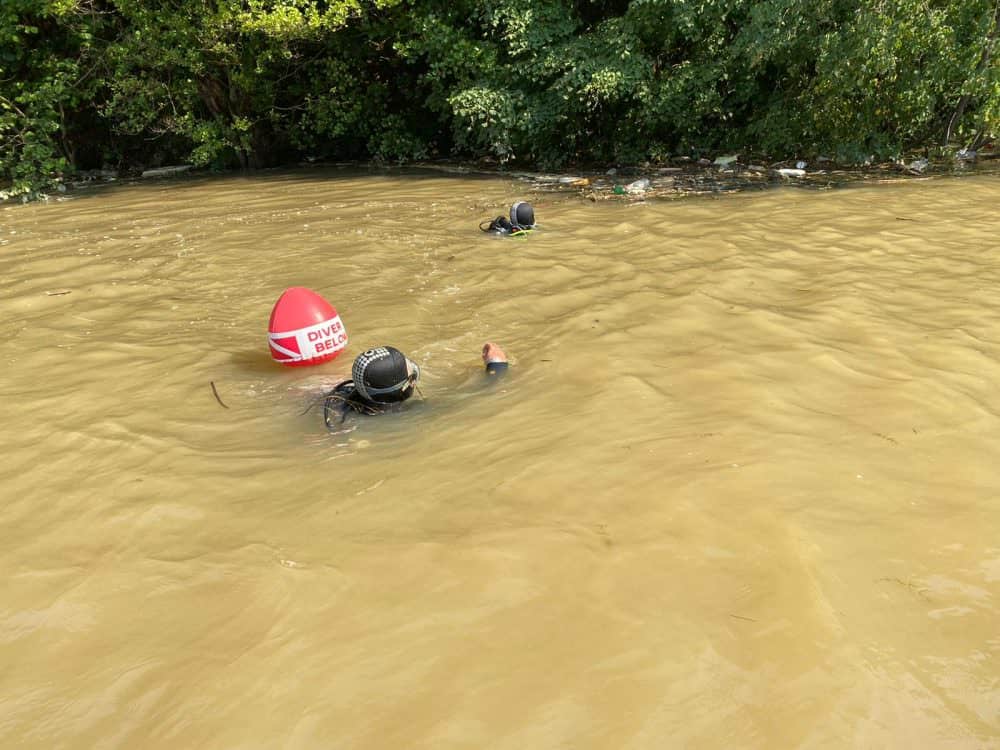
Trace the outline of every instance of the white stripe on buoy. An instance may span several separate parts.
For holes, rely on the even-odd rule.
[[[269,344],[275,351],[286,356],[292,361],[305,361],[321,357],[326,358],[346,348],[348,338],[340,317],[337,315],[323,322],[299,329],[285,332],[268,332]],[[277,343],[277,340],[294,338],[299,353]]]
[[[280,345],[274,340],[269,340],[269,344],[272,349],[278,353],[286,355],[288,359],[297,360],[302,359],[299,353],[286,348]]]

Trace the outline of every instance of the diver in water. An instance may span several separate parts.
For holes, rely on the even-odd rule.
[[[329,430],[334,431],[343,423],[350,412],[372,415],[393,411],[414,394],[420,374],[419,367],[396,348],[385,346],[367,350],[357,357],[352,366],[352,379],[339,383],[325,397],[323,411],[325,424]],[[487,377],[498,377],[504,374],[508,367],[507,355],[496,343],[488,342],[483,346],[482,357]]]
[[[536,227],[532,205],[524,201],[518,201],[511,206],[509,217],[499,216],[490,221],[484,221],[480,223],[480,229],[488,233],[502,235],[523,235]]]

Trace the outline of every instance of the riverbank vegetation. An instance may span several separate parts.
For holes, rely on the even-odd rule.
[[[673,156],[735,153],[808,158],[822,155],[845,164],[889,158],[915,148],[976,149],[1000,135],[1000,67],[997,46],[1000,0],[458,0],[5,0],[0,8],[0,188],[10,197],[44,190],[82,170],[111,169],[122,175],[179,161],[216,168],[272,166],[307,159],[408,161],[433,158],[492,159],[499,163],[555,168],[586,163],[616,165],[663,161]]]

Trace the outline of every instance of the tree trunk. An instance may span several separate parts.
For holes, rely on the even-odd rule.
[[[984,42],[984,46],[974,74],[977,76],[987,70],[1000,26],[1000,0],[997,0],[992,21],[992,25]],[[960,120],[968,105],[971,97],[967,94],[963,94],[947,126],[943,144],[946,148],[949,143],[954,127]],[[979,132],[973,143],[981,138],[982,131]]]

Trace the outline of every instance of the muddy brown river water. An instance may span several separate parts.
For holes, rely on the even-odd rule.
[[[633,204],[527,192],[524,184],[498,178],[332,171],[163,182],[96,190],[45,204],[0,207],[0,395],[3,443],[0,464],[0,748],[341,748],[345,749],[1000,748],[1000,177],[993,175],[819,191],[777,191]],[[352,433],[329,436],[311,399],[349,374],[352,357],[377,343],[398,346],[421,366],[423,399],[401,414],[363,420]],[[271,306],[285,287],[310,286],[336,304],[351,337],[346,354],[318,368],[285,368],[269,360],[265,334]],[[523,241],[486,237],[476,226],[519,197],[533,200],[542,229]],[[500,387],[482,388],[478,349],[489,338],[506,347],[514,367]]]

